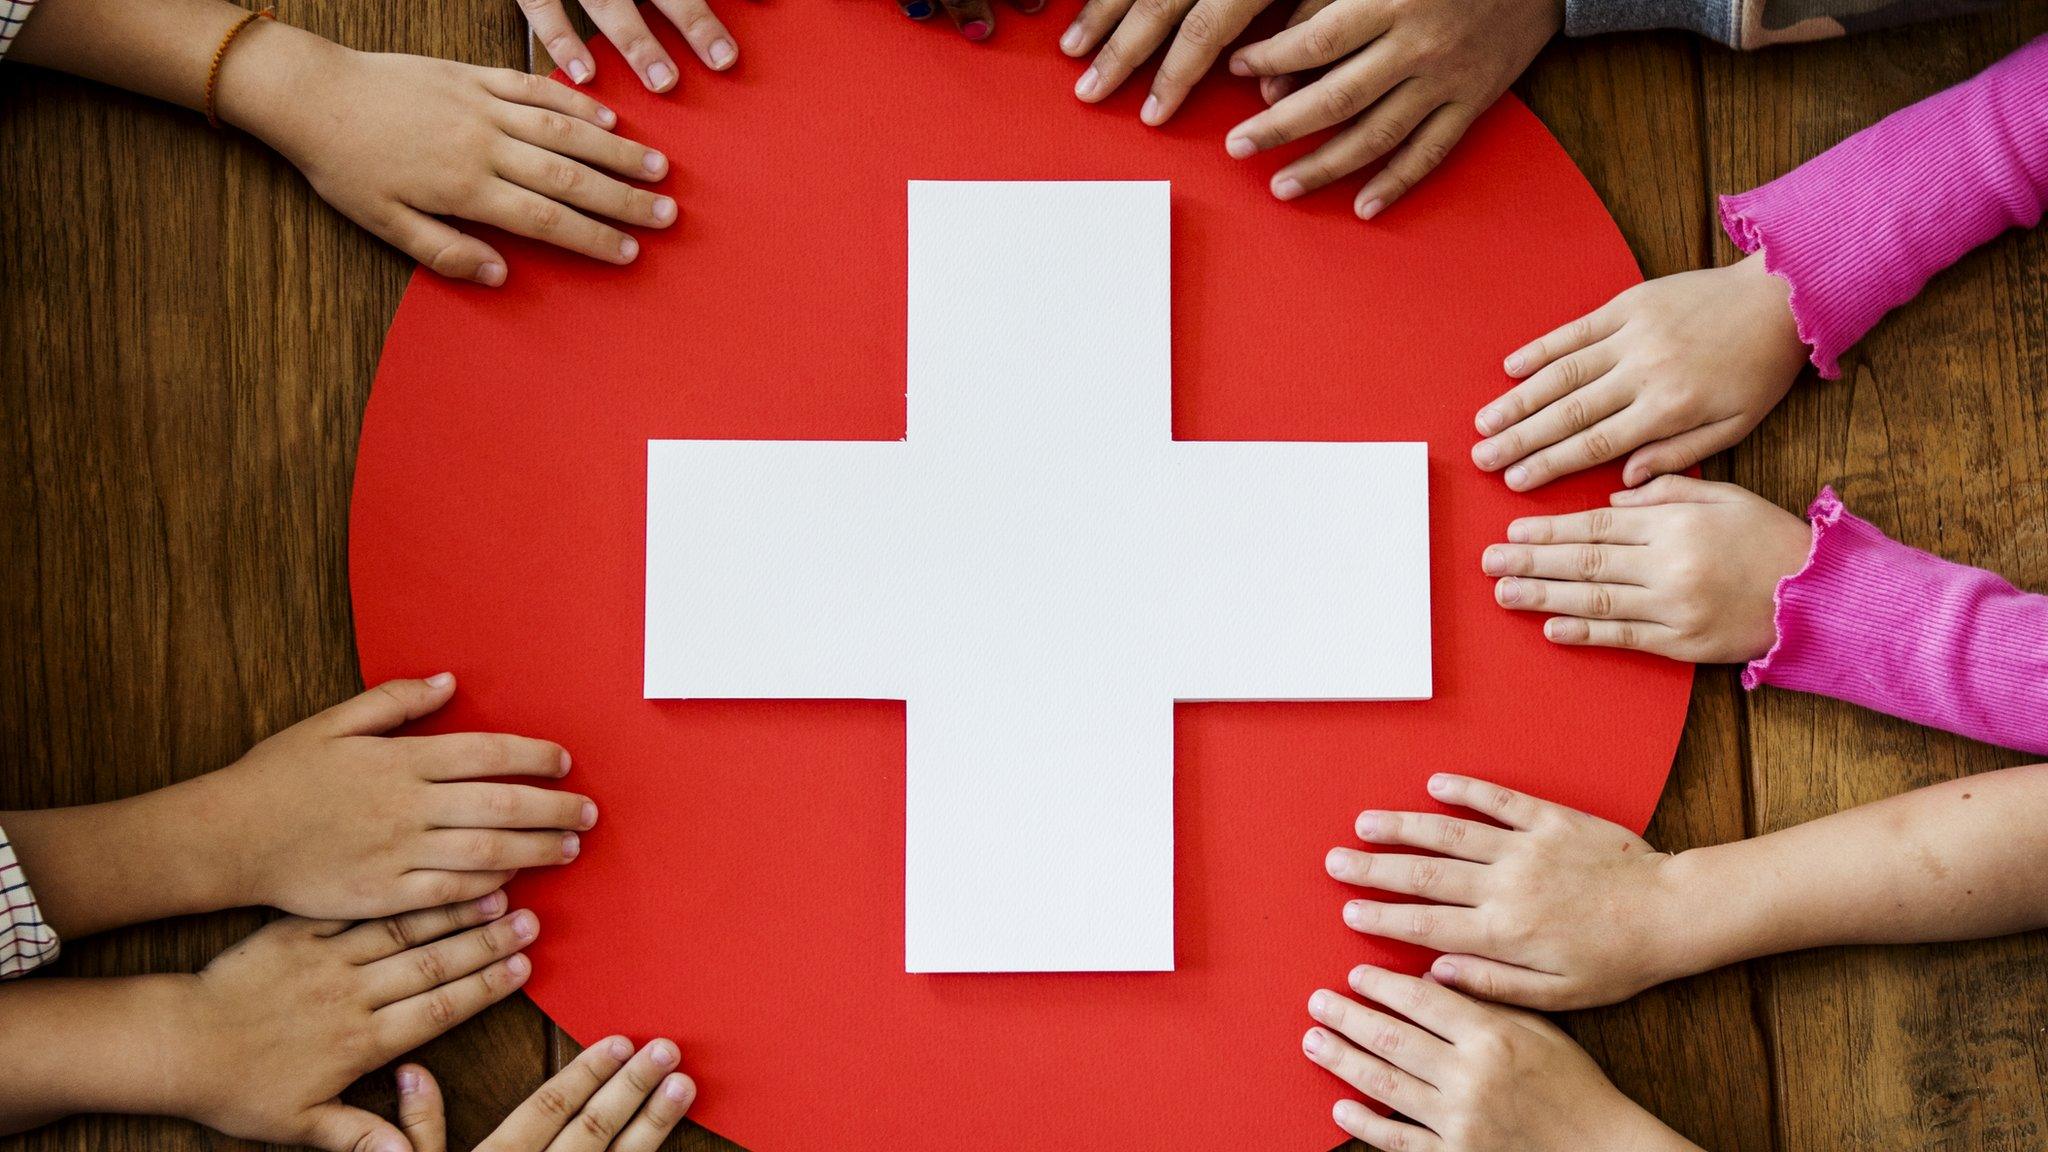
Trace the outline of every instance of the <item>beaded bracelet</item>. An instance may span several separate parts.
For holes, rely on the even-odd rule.
[[[267,8],[262,10],[249,12],[238,20],[225,34],[212,55],[204,90],[204,112],[209,125],[217,129],[222,126],[216,111],[216,91],[218,76],[223,58],[232,44],[249,25],[259,18],[274,18],[274,9]]]

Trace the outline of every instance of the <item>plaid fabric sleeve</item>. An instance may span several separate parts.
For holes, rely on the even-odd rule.
[[[0,980],[17,977],[55,959],[59,950],[59,942],[55,933],[41,918],[36,900],[3,829],[0,829]]]
[[[4,58],[17,33],[34,10],[35,0],[0,0],[0,60]]]

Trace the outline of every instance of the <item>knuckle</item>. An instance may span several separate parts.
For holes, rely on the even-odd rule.
[[[519,794],[509,787],[492,787],[486,795],[485,812],[488,817],[501,825],[509,823],[519,814],[520,807]]]
[[[490,834],[488,830],[477,830],[469,833],[462,854],[477,870],[494,871],[504,866],[504,851],[498,838]]]
[[[1592,510],[1588,515],[1587,522],[1589,531],[1594,535],[1602,537],[1610,536],[1616,526],[1612,509],[1601,508]]]
[[[1401,143],[1403,137],[1398,126],[1385,120],[1375,118],[1361,125],[1358,138],[1360,145],[1372,156],[1377,157],[1391,151]]]
[[[542,1116],[554,1121],[565,1121],[571,1113],[571,1106],[568,1098],[562,1091],[551,1084],[546,1084],[536,1091],[531,1099],[535,1108]]]
[[[1589,588],[1586,608],[1589,615],[1598,618],[1611,618],[1615,612],[1612,592],[1605,585],[1596,585]]]
[[[1386,1100],[1397,1090],[1398,1082],[1391,1070],[1382,1064],[1367,1070],[1361,1078],[1360,1085],[1363,1090],[1378,1099]]]
[[[417,951],[414,955],[414,963],[420,975],[430,986],[437,987],[446,982],[448,974],[447,963],[437,948],[425,948]]]
[[[1610,435],[1602,431],[1596,429],[1587,432],[1582,445],[1583,458],[1590,464],[1596,464],[1612,458],[1615,453],[1613,441]]]
[[[1572,569],[1581,579],[1589,581],[1596,580],[1605,570],[1605,554],[1597,545],[1580,545],[1573,550],[1571,563]]]
[[[1410,885],[1414,893],[1420,895],[1439,887],[1442,879],[1442,866],[1438,861],[1427,859],[1419,859],[1411,866]]]
[[[457,276],[465,274],[469,271],[468,262],[461,258],[462,247],[459,241],[452,240],[442,244],[425,257],[423,263],[437,274],[445,276]]]
[[[1344,119],[1355,113],[1362,106],[1364,93],[1356,84],[1333,77],[1328,77],[1320,84],[1319,109],[1325,118],[1332,122]]]
[[[582,1131],[601,1145],[608,1145],[617,1127],[613,1120],[602,1112],[595,1110],[586,1110],[579,1115],[578,1124]]]
[[[1323,60],[1334,58],[1344,50],[1344,44],[1341,36],[1334,25],[1328,22],[1312,20],[1305,28],[1302,40],[1303,46],[1311,56]]]
[[[1559,415],[1569,428],[1582,428],[1587,424],[1590,410],[1581,395],[1576,391],[1584,383],[1580,378],[1582,371],[1577,360],[1566,360],[1559,364],[1559,383],[1566,388],[1576,390],[1566,397],[1559,403]]]
[[[1199,4],[1182,19],[1179,36],[1182,41],[1194,47],[1211,48],[1220,46],[1222,27],[1212,8],[1205,4]]]
[[[467,894],[460,878],[452,874],[445,874],[429,882],[425,889],[426,897],[430,905],[445,905],[455,903]]]
[[[1368,1046],[1376,1053],[1391,1056],[1397,1053],[1402,1045],[1403,1037],[1400,1031],[1390,1023],[1383,1022],[1375,1030]]]
[[[1440,917],[1434,909],[1423,905],[1410,906],[1409,917],[1409,934],[1414,941],[1421,942],[1434,938],[1440,927]]]
[[[1494,785],[1490,795],[1492,810],[1505,812],[1513,809],[1516,805],[1518,798],[1516,793],[1506,787]]]
[[[400,949],[410,948],[412,945],[407,928],[401,917],[392,917],[378,922],[389,940],[394,946]]]
[[[1470,827],[1465,821],[1454,818],[1444,818],[1437,823],[1434,837],[1436,844],[1440,849],[1449,850],[1457,848],[1465,842],[1470,833]]]
[[[459,1020],[459,1013],[453,998],[443,990],[437,990],[430,994],[425,1002],[425,1011],[430,1021],[439,1028],[452,1027]]]
[[[547,140],[558,142],[565,141],[572,135],[574,128],[570,118],[561,112],[550,110],[543,110],[537,115],[535,126],[537,133]]]
[[[566,160],[556,160],[548,163],[543,180],[554,194],[561,196],[571,196],[577,193],[584,183],[584,171],[581,166]]]

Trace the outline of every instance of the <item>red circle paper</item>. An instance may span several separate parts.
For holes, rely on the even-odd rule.
[[[1502,354],[1638,280],[1631,256],[1591,189],[1538,122],[1511,98],[1483,119],[1443,169],[1376,223],[1355,220],[1346,190],[1280,205],[1264,189],[1278,158],[1237,163],[1220,146],[1225,129],[1259,106],[1251,84],[1219,74],[1164,131],[1136,121],[1141,82],[1098,109],[1068,94],[1079,67],[1054,49],[1060,17],[1008,18],[995,42],[977,47],[872,3],[723,5],[745,54],[734,74],[715,78],[688,64],[678,93],[650,97],[604,44],[592,93],[619,112],[621,132],[667,151],[684,217],[620,269],[502,237],[512,276],[497,292],[416,274],[393,323],[364,423],[352,515],[351,577],[365,680],[453,669],[458,698],[430,727],[514,730],[563,742],[603,815],[574,866],[522,876],[514,897],[541,915],[530,994],[579,1041],[616,1031],[676,1037],[702,1089],[696,1119],[754,1150],[1320,1150],[1342,1141],[1328,1114],[1342,1087],[1299,1054],[1307,995],[1367,960],[1419,969],[1427,954],[1351,934],[1321,860],[1363,807],[1432,807],[1422,783],[1434,769],[1487,776],[1642,827],[1661,789],[1684,713],[1690,669],[1663,661],[1547,646],[1535,621],[1496,609],[1477,558],[1514,515],[1593,507],[1618,483],[1612,468],[1518,497],[1468,463],[1472,412],[1503,387]],[[1182,705],[1176,715],[1176,971],[1133,975],[905,975],[903,969],[903,713],[899,703],[645,701],[641,695],[647,440],[654,438],[895,439],[903,436],[907,179],[1167,179],[1172,181],[1174,426],[1177,439],[1428,441],[1435,697],[1418,703]],[[957,323],[992,328],[1029,315],[1032,300],[960,300]]]

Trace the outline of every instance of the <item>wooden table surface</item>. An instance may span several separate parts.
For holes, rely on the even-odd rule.
[[[15,64],[0,68],[0,552],[0,809],[85,803],[129,795],[224,765],[261,737],[358,690],[344,558],[356,433],[384,333],[412,266],[319,202],[289,166],[246,138],[210,132],[196,115]],[[1668,986],[1567,1022],[1623,1089],[1714,1152],[1861,1148],[2020,1151],[2048,1145],[2048,932],[1949,946],[1829,950],[1750,963]],[[1828,482],[1860,513],[1907,542],[2048,590],[2048,230],[2007,235],[1967,258],[1855,349],[1835,383],[1807,376],[1756,434],[1706,467],[1795,511]],[[2048,0],[2027,0],[1983,16],[1744,56],[1675,33],[1553,43],[1517,87],[1590,177],[1651,277],[1734,259],[1710,212],[1711,196],[1765,182],[1888,112],[1967,77],[2048,27]],[[1936,781],[2023,762],[2025,758],[1820,699],[1770,691],[1745,696],[1730,668],[1705,668],[1651,841],[1672,850],[1764,832]],[[575,1049],[522,995],[424,1050],[449,1092],[457,1146],[466,1148]],[[347,44],[524,68],[529,57],[515,4],[306,4],[283,15]],[[66,946],[60,971],[83,976],[195,968],[261,921],[256,911],[141,927]],[[170,1120],[87,1117],[0,1142],[4,1150],[217,1149],[237,1144]],[[390,1113],[388,1075],[360,1083],[351,1098]],[[693,1130],[677,1146],[732,1147]]]

